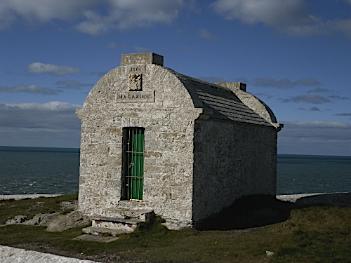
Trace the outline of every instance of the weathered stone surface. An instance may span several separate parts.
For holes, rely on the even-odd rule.
[[[76,112],[81,120],[81,136],[79,210],[86,215],[92,216],[117,217],[123,207],[131,209],[137,206],[152,210],[166,220],[166,224],[177,226],[191,226],[195,221],[219,210],[241,196],[251,194],[274,194],[276,185],[276,142],[277,130],[274,122],[248,106],[230,89],[207,83],[182,75],[153,62],[154,57],[149,54],[135,55],[122,56],[122,65],[112,70],[99,80],[88,96],[82,108]],[[122,165],[123,127],[141,127],[145,129],[144,188],[143,200],[137,202],[122,200]],[[130,87],[131,74],[137,75],[141,74],[141,92]],[[139,90],[139,76],[132,77]],[[152,101],[147,95],[153,94]]]
[[[270,257],[272,257],[275,253],[271,251],[265,251],[267,256]]]
[[[73,228],[79,227],[83,227],[89,225],[91,221],[90,218],[82,214],[82,213],[78,211],[74,211],[70,213],[65,215],[60,215],[56,217],[48,223],[47,230],[47,231],[52,232],[60,232]]]
[[[246,92],[246,84],[241,82],[218,82],[220,83],[215,83],[217,84],[224,87],[228,88],[232,90],[240,90]]]
[[[82,229],[83,233],[95,235],[102,235],[106,234],[114,236],[117,236],[123,234],[128,234],[134,232],[137,227],[137,224],[129,224],[113,222],[103,221],[104,222],[95,223],[93,220],[93,223],[91,227],[89,227]]]
[[[49,214],[39,214],[35,215],[32,219],[27,220],[22,224],[30,225],[47,226],[49,222],[55,218],[55,217],[59,216],[59,213],[51,213]]]
[[[163,66],[163,56],[153,53],[137,53],[135,54],[122,54],[121,63],[122,65],[126,65],[145,64],[154,64],[158,65]]]
[[[135,230],[130,228],[129,228],[124,225],[119,225],[122,227],[115,227],[117,226],[111,227],[101,227],[103,226],[93,227],[94,226],[87,227],[82,229],[82,232],[85,234],[96,236],[108,236],[117,237],[124,234],[129,234]]]
[[[5,224],[9,225],[12,224],[17,224],[32,225],[45,226],[52,220],[56,217],[60,215],[60,213],[58,212],[56,213],[42,214],[38,214],[33,217],[34,218],[29,218],[26,216],[22,215],[18,215],[11,219],[7,220]]]
[[[26,221],[27,220],[27,216],[22,215],[19,215],[15,216],[15,217],[8,220],[7,220],[5,224],[7,225],[16,224],[20,224]]]
[[[84,260],[79,259],[60,256],[47,253],[43,253],[39,252],[15,248],[4,246],[0,246],[0,263],[22,263],[26,262],[45,263],[93,263],[96,261]]]
[[[242,123],[225,122],[213,119],[202,121],[200,118],[195,125],[194,173],[193,204],[193,219],[196,221],[205,218],[215,212],[219,212],[223,208],[232,204],[234,200],[242,196],[261,194],[266,194],[275,195],[276,189],[276,130],[272,127],[260,126]]]

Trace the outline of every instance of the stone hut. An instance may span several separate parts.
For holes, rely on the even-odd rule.
[[[81,124],[80,176],[79,189],[79,210],[93,218],[93,228],[113,228],[122,222],[130,224],[139,220],[144,220],[151,211],[165,219],[167,227],[174,228],[193,226],[198,222],[228,206],[239,197],[256,194],[276,194],[277,134],[281,127],[273,113],[265,103],[246,91],[246,85],[242,83],[210,83],[181,74],[163,66],[163,56],[152,53],[122,55],[121,65],[113,69],[101,78],[90,92],[82,108],[77,111]]]

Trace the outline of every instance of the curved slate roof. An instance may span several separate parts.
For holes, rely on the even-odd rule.
[[[277,127],[274,123],[268,121],[253,110],[240,100],[231,89],[190,77],[179,73],[171,69],[167,69],[170,71],[180,80],[189,93],[193,101],[195,107],[199,108],[203,108],[209,112],[213,112],[218,117],[235,121],[261,125]],[[273,114],[271,110],[268,108],[271,113]],[[267,107],[269,106],[263,104]]]

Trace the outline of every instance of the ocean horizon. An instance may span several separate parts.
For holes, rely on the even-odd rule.
[[[78,192],[79,166],[79,148],[34,147],[22,147],[0,146],[0,194],[58,194],[73,193]],[[339,156],[288,154],[278,154],[277,163],[277,194],[284,194],[317,193],[347,192],[351,192],[351,156]]]
[[[65,147],[48,147],[28,146],[0,146],[0,151],[17,151],[38,152],[56,152],[54,151],[61,152],[80,152],[80,148],[72,147],[67,148]],[[325,157],[342,157],[351,158],[351,156],[345,155],[328,155],[308,154],[288,153],[278,153],[278,156],[298,156]]]

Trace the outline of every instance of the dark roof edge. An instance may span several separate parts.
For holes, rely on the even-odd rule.
[[[235,91],[227,87],[224,87],[218,84],[209,82],[204,80],[189,76],[185,75],[174,70],[169,68],[164,68],[174,74],[183,84],[188,91],[190,95],[193,100],[195,107],[204,107],[203,102],[194,91],[191,87],[187,87],[185,81],[191,81],[200,84],[204,85],[209,88],[214,89],[218,89],[218,91],[223,92],[223,91],[227,92],[237,99],[240,103],[246,107],[251,110],[262,119],[262,125],[271,126],[275,127],[278,131],[284,126],[278,123],[276,118],[273,112],[266,103],[265,103],[260,99],[248,92],[240,90],[238,91],[241,93],[254,98],[264,107],[268,114],[269,114],[270,118],[265,117],[253,107],[246,102],[248,101],[243,100],[239,94]],[[249,122],[251,121],[246,121]]]

